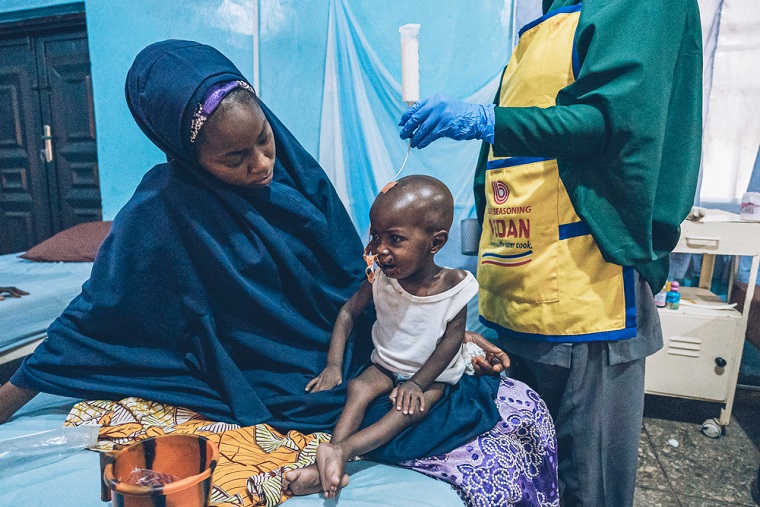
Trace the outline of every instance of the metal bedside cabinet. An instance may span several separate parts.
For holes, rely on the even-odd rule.
[[[674,251],[687,253],[704,254],[699,287],[681,287],[681,307],[677,310],[659,309],[663,333],[664,345],[662,349],[647,359],[645,385],[646,393],[724,403],[719,418],[705,421],[701,430],[708,436],[719,437],[729,423],[739,371],[750,306],[754,292],[760,258],[760,223],[740,221],[738,215],[709,210],[705,221],[683,223],[680,240]],[[712,305],[723,305],[723,301],[710,291],[715,255],[733,255],[729,291],[732,286],[739,256],[752,256],[752,261],[747,295],[742,309],[708,309]]]

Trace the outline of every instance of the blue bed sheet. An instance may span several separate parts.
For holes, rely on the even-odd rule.
[[[19,258],[17,254],[0,255],[0,285],[5,286],[14,286],[26,291],[30,295],[19,298],[5,298],[0,303],[0,353],[21,346],[45,335],[47,328],[63,311],[72,299],[78,295],[84,282],[89,278],[93,262],[37,262]]]
[[[447,484],[406,469],[365,461],[349,463],[348,471],[351,482],[335,500],[327,500],[319,495],[292,498],[285,503],[285,507],[365,507],[388,506],[452,507],[464,505],[453,488]],[[45,505],[87,507],[99,507],[108,505],[100,501],[99,457],[94,451],[80,451],[57,462],[19,473],[10,473],[6,470],[0,470],[0,506],[20,506]],[[60,428],[71,407],[79,400],[45,394],[40,394],[23,408],[7,423],[0,425],[0,440],[22,436],[37,432]]]

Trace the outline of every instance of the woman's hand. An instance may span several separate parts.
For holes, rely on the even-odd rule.
[[[308,383],[305,390],[309,392],[317,392],[331,389],[342,383],[342,376],[340,368],[328,365],[319,375]]]
[[[425,409],[425,401],[422,388],[415,382],[410,380],[402,383],[395,387],[389,396],[390,400],[395,404],[397,411],[401,411],[406,415],[412,415],[418,410],[423,413]]]
[[[501,349],[487,340],[481,335],[477,333],[466,331],[464,341],[474,343],[483,349],[486,355],[485,358],[479,357],[472,358],[472,362],[475,373],[478,376],[499,374],[508,368],[510,364],[509,356]]]
[[[36,396],[39,392],[13,386],[10,382],[7,382],[0,386],[0,423],[5,422],[30,400]]]

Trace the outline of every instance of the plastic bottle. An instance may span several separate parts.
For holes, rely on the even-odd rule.
[[[676,280],[671,283],[670,289],[667,293],[666,298],[666,308],[675,310],[679,309],[680,303],[680,299],[679,284]]]
[[[664,308],[666,306],[666,302],[667,288],[664,286],[662,290],[657,294],[654,296],[654,300],[656,307],[660,308]]]
[[[399,28],[401,43],[402,101],[407,102],[410,106],[415,102],[419,101],[420,97],[419,86],[419,44],[418,37],[420,24],[405,24]]]

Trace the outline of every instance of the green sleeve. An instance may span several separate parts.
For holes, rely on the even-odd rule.
[[[601,153],[607,141],[607,132],[604,114],[598,106],[589,104],[576,104],[565,106],[557,106],[546,108],[528,107],[524,108],[504,107],[496,107],[495,115],[494,155],[498,157],[513,156],[523,156],[557,158],[571,157],[576,158],[590,157]]]
[[[692,206],[700,167],[702,118],[702,63],[701,26],[697,0],[584,0],[574,42],[580,68],[576,80],[557,95],[557,106],[546,110],[498,108],[496,113],[495,154],[557,157],[561,177],[576,212],[588,225],[605,259],[616,264],[635,267],[653,288],[661,287],[667,275],[668,256],[678,241],[681,223]],[[483,192],[485,157],[481,156],[475,176],[476,195]],[[544,12],[579,2],[575,0],[542,0]],[[481,219],[483,199],[475,197]]]
[[[558,159],[560,175],[579,216],[588,224],[605,259],[618,265],[634,266],[655,290],[663,285],[667,274],[667,258],[679,239],[680,225],[693,205],[701,157],[702,105],[702,53],[701,26],[697,0],[640,1],[588,0],[583,4],[575,42],[581,69],[575,82],[559,93],[557,104],[598,104],[604,112],[609,131],[609,140],[600,155],[585,159]]]

